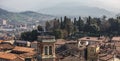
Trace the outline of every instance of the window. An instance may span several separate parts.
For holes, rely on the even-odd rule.
[[[31,61],[31,58],[26,58],[25,61]]]
[[[44,50],[45,49],[44,51],[46,52],[44,52],[46,56],[47,54],[48,56],[48,46],[45,46]]]
[[[52,55],[52,46],[49,46],[49,55]]]
[[[46,46],[45,45],[44,50],[45,55],[52,55],[52,46]]]

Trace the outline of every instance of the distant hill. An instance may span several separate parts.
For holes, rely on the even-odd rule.
[[[32,22],[43,21],[50,20],[56,17],[53,16],[44,14],[43,14],[31,11],[20,12],[18,13],[14,12],[10,12],[0,8],[0,18],[5,19],[10,21],[23,22],[23,23],[26,22]]]
[[[64,15],[69,16],[88,16],[99,17],[103,15],[105,15],[109,17],[114,16],[114,13],[104,9],[95,7],[90,7],[81,5],[77,5],[69,4],[65,3],[67,4],[61,4],[47,8],[40,10],[39,11],[39,12],[46,13],[51,15],[62,16]]]

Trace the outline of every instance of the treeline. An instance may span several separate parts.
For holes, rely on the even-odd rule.
[[[108,18],[105,16],[104,16],[101,18],[94,17],[88,16],[90,17],[80,18],[82,17],[72,19],[67,17],[67,16],[63,17],[62,17],[58,19],[50,20],[52,21],[48,21],[44,24],[46,25],[45,29],[47,30],[44,30],[48,32],[52,32],[51,35],[54,35],[57,39],[60,38],[77,38],[85,36],[110,36],[108,37],[116,36],[120,36],[120,18],[119,16],[115,18]],[[30,32],[25,32],[21,34],[21,39],[26,40],[36,40],[38,35],[40,35],[38,31],[44,31],[42,27],[39,25],[37,30],[34,30]]]
[[[111,36],[109,37],[115,36],[119,36],[120,34],[120,18],[119,16],[115,18],[108,18],[105,16],[101,17],[103,18],[91,17],[91,16],[83,18],[80,17],[78,18],[71,19],[65,16],[63,19],[62,17],[59,19],[55,19],[51,21],[47,22],[49,21],[46,22],[46,31],[50,31],[53,32],[57,39],[58,38],[66,38],[70,36],[76,37],[89,36]]]

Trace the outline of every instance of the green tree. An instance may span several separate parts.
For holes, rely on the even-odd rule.
[[[69,17],[68,19],[65,15],[64,19],[64,23],[65,29],[68,33],[69,35],[74,32],[74,27],[73,23]]]
[[[21,33],[21,39],[24,40],[32,42],[33,41],[37,40],[37,36],[38,36],[37,30],[32,30],[34,31],[29,32],[31,31]]]
[[[31,32],[24,32],[22,33],[21,34],[21,39],[24,40],[29,40],[29,37]]]
[[[79,31],[83,31],[84,23],[84,22],[81,18],[80,16],[77,23],[77,24]]]
[[[60,34],[62,34],[60,29],[55,29],[53,32],[54,35],[56,39],[62,38],[62,35]]]
[[[50,31],[50,27],[51,27],[50,23],[47,21],[45,25],[47,25],[45,27],[46,31]]]
[[[60,24],[59,19],[55,19],[53,22],[53,28],[56,29],[60,29]]]
[[[45,30],[41,27],[43,26],[38,25],[37,28],[38,31],[43,31]]]

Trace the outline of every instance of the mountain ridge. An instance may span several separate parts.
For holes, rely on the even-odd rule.
[[[88,16],[99,17],[105,15],[109,17],[111,17],[115,15],[116,14],[105,9],[96,7],[92,7],[81,5],[76,5],[78,4],[74,5],[70,4],[65,3],[67,4],[58,4],[58,5],[47,8],[40,10],[39,11],[39,12],[46,13],[51,15],[55,15],[58,16],[56,15],[61,16],[66,16],[64,15],[69,16],[84,16],[82,17]]]
[[[17,12],[12,12],[5,10],[1,8],[0,9],[0,18],[5,19],[11,21],[24,22],[22,23],[30,21],[32,22],[39,21],[44,21],[49,20],[55,18],[54,16],[40,13],[35,12],[31,11]]]

